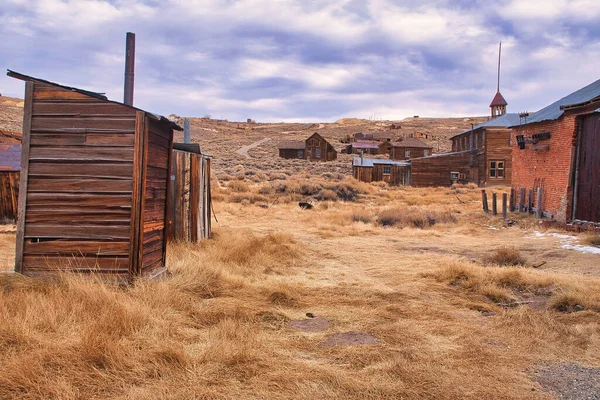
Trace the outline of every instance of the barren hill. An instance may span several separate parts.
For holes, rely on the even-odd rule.
[[[0,143],[14,143],[18,142],[22,131],[23,107],[24,103],[22,99],[3,96],[0,96]]]

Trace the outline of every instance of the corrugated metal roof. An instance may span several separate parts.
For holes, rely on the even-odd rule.
[[[492,101],[490,104],[490,107],[497,106],[505,106],[508,104],[500,92],[497,92]]]
[[[501,128],[505,128],[519,124],[519,113],[508,113],[498,117],[494,118],[474,126],[472,130],[476,130],[482,128],[494,128],[492,127]],[[450,139],[458,136],[471,132],[471,129],[469,129],[451,137]]]
[[[418,139],[413,137],[409,137],[399,142],[392,143],[393,147],[397,147],[418,148],[433,148],[432,146]]]
[[[465,153],[475,152],[477,150],[463,150],[465,151],[453,152],[445,153],[433,154],[429,156],[423,157],[414,158],[411,160],[417,160],[427,158],[431,158],[446,157],[452,155],[458,154]]]
[[[23,74],[7,69],[7,75],[11,77],[25,81],[36,81],[41,82],[63,88],[75,92],[116,104],[142,111],[152,116],[161,122],[169,124],[173,130],[183,131],[183,128],[177,124],[163,116],[140,109],[136,107],[127,105],[123,103],[109,100],[103,93],[94,92],[76,88],[63,85],[53,82]]]
[[[0,144],[0,171],[20,171],[21,159],[21,144]]]
[[[285,142],[281,142],[279,145],[279,149],[287,149],[298,150],[305,149],[306,144],[305,141],[287,141]]]
[[[361,163],[361,157],[354,157],[352,161],[352,166],[373,167],[375,164],[388,165],[411,166],[409,161],[395,161],[393,160],[381,159],[363,158]]]
[[[600,97],[600,79],[570,94],[542,109],[527,118],[527,124],[535,123],[550,120],[555,120],[559,118],[563,115],[565,107],[579,105],[590,101]],[[511,126],[519,125],[518,123]]]

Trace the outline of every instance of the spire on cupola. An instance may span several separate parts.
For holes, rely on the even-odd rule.
[[[495,118],[506,114],[506,109],[507,103],[506,101],[500,92],[500,71],[501,49],[501,41],[499,47],[498,67],[497,84],[497,92],[494,97],[490,104],[491,112],[491,117]]]

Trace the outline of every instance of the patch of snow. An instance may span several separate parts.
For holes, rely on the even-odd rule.
[[[563,244],[561,247],[565,249],[573,250],[578,251],[582,253],[593,254],[600,254],[600,248],[592,246],[574,245],[567,244]]]
[[[487,229],[492,230],[500,230],[499,228],[491,226],[487,226]]]
[[[566,240],[576,240],[577,238],[576,236],[554,233],[544,233],[536,231],[535,230],[530,238],[555,237],[553,238],[556,238]]]

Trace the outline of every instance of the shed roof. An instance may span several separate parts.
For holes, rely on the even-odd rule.
[[[503,115],[489,120],[474,126],[472,130],[476,130],[482,128],[506,128],[512,126],[518,125],[520,118],[518,113],[508,113]],[[469,129],[451,137],[450,139],[454,138],[461,135],[471,132],[471,129]]]
[[[152,113],[123,103],[109,100],[103,93],[94,92],[85,90],[63,85],[53,82],[19,73],[8,69],[6,74],[11,77],[25,81],[36,81],[56,86],[71,91],[112,103],[117,104],[147,113],[163,123],[169,124],[172,129],[180,131],[184,129],[174,122],[161,115]]]
[[[551,120],[555,120],[559,118],[563,115],[565,109],[585,104],[594,100],[600,100],[600,79],[578,90],[543,108],[531,116],[527,118],[527,124]],[[515,126],[519,124],[517,123],[511,126]]]
[[[284,142],[280,142],[279,145],[279,149],[289,149],[298,150],[305,149],[306,145],[305,141],[286,141]]]
[[[378,149],[381,142],[373,141],[357,141],[351,144],[353,148],[362,149]]]
[[[366,158],[354,157],[352,161],[352,166],[372,167],[376,164],[381,165],[393,165],[406,166],[410,166],[410,161],[395,161],[387,159],[378,159]]]
[[[413,137],[409,137],[399,142],[392,143],[393,147],[398,147],[419,148],[433,148],[432,146],[418,139]]]
[[[490,107],[497,106],[504,106],[508,105],[508,104],[500,92],[498,91],[494,97],[491,103],[490,102]]]
[[[0,144],[0,171],[8,171],[15,172],[20,171],[21,157],[21,144]]]

